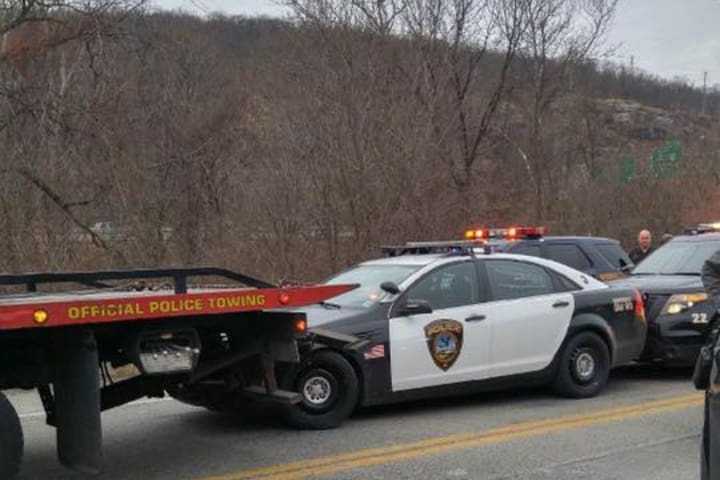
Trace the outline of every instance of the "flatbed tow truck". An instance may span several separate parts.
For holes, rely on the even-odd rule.
[[[163,397],[168,391],[182,396],[183,389],[209,385],[229,396],[290,404],[300,402],[300,394],[279,388],[278,372],[300,361],[300,352],[309,343],[331,344],[336,348],[354,348],[352,338],[327,331],[309,332],[304,314],[290,313],[286,309],[315,304],[353,289],[352,285],[331,285],[279,288],[257,279],[222,268],[181,269],[11,275],[0,275],[0,288],[15,290],[0,297],[0,479],[9,480],[19,473],[24,445],[22,430],[16,411],[2,391],[9,389],[37,389],[50,425],[56,428],[58,460],[69,469],[92,474],[101,471],[102,455],[101,412],[146,397]],[[201,277],[233,282],[233,286],[189,287],[188,279]],[[130,365],[134,374],[118,380],[109,369]],[[37,291],[40,285],[50,286],[45,293]]]

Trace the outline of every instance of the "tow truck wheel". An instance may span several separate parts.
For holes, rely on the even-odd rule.
[[[604,388],[609,377],[610,367],[610,359],[609,350],[604,340],[595,333],[584,332],[576,335],[569,340],[561,354],[559,366],[554,385],[555,392],[563,396],[573,398],[587,398],[595,396]]]
[[[4,395],[0,392],[0,478],[5,479],[13,479],[19,472],[23,454],[24,442],[23,434],[20,422],[17,414],[14,408]]]
[[[285,421],[294,428],[315,430],[337,428],[353,411],[357,403],[359,395],[359,383],[355,370],[341,354],[326,350],[317,353],[307,362],[301,368],[294,378],[284,383],[302,395],[302,401],[295,405],[284,407],[283,414]]]

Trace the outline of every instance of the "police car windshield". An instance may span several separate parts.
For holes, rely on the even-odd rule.
[[[664,245],[645,259],[631,273],[638,275],[700,275],[703,264],[710,256],[720,249],[720,242],[716,241],[710,242],[679,242],[675,241]]]
[[[360,286],[356,289],[331,299],[332,304],[349,307],[370,307],[386,294],[380,288],[380,284],[384,282],[393,282],[399,285],[414,272],[420,269],[423,265],[360,265],[337,275],[326,281],[327,285],[338,284],[359,284]]]

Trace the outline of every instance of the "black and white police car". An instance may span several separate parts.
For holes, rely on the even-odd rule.
[[[595,396],[605,387],[611,368],[633,361],[640,354],[645,341],[646,329],[643,300],[635,289],[610,287],[588,275],[547,259],[509,254],[485,254],[474,242],[416,243],[386,250],[393,256],[360,264],[329,279],[328,284],[360,284],[357,289],[306,310],[310,331],[324,328],[356,338],[365,345],[353,351],[321,344],[301,353],[304,362],[280,375],[281,387],[302,393],[301,403],[283,408],[287,421],[295,427],[320,429],[336,427],[358,407],[419,398],[468,393],[506,387],[551,384],[559,395],[578,398]],[[429,248],[437,253],[414,254]]]

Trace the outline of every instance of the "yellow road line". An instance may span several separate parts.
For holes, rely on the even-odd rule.
[[[538,421],[532,421],[514,424],[478,433],[466,433],[433,438],[421,441],[367,449],[331,456],[267,467],[256,468],[218,476],[208,477],[200,480],[245,480],[252,479],[275,480],[295,480],[315,476],[328,475],[342,471],[408,460],[415,458],[445,453],[449,451],[466,449],[562,431],[685,409],[701,405],[704,397],[699,393],[687,395],[611,409],[601,410],[585,415],[573,415]]]

